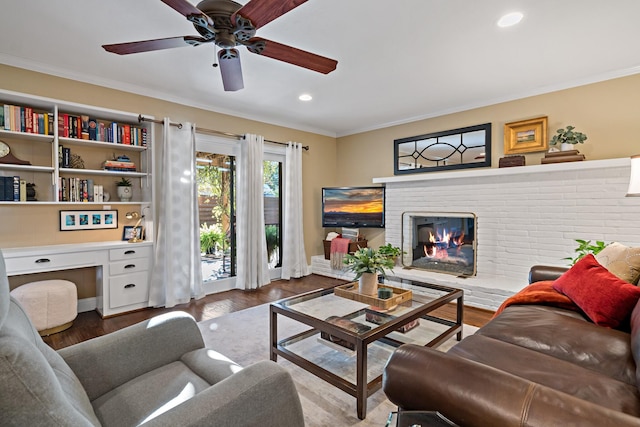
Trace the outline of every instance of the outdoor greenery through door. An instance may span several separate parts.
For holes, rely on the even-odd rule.
[[[200,244],[202,257],[203,281],[205,282],[234,277],[236,273],[235,230],[235,200],[236,156],[202,151],[196,151],[200,236]],[[281,266],[281,214],[282,210],[281,193],[282,163],[277,160],[264,160],[264,213],[268,260],[270,269]]]

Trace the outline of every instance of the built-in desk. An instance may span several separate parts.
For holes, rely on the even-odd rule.
[[[149,288],[150,272],[152,264],[153,242],[144,242],[132,244],[122,241],[115,242],[99,242],[14,248],[2,248],[9,276],[92,267],[96,267],[96,309],[105,317],[147,307]]]

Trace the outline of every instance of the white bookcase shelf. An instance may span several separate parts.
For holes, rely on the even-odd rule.
[[[0,196],[0,204],[67,204],[85,203],[100,204],[93,201],[81,202],[69,202],[68,192],[70,185],[66,185],[66,192],[62,192],[63,182],[67,184],[71,178],[78,178],[83,183],[101,185],[111,196],[109,204],[117,203],[116,182],[118,177],[126,177],[132,181],[135,196],[129,204],[149,204],[152,200],[152,167],[153,125],[149,122],[138,123],[139,113],[132,113],[79,104],[13,92],[0,90],[0,106],[3,110],[3,118],[0,122],[0,139],[10,146],[12,154],[22,160],[29,161],[31,165],[20,165],[0,162],[0,177],[15,177],[35,185],[37,201],[10,201]],[[118,127],[130,129],[130,144],[109,142],[102,140],[84,139],[65,136],[64,129],[65,117],[88,117],[98,124],[102,123],[105,135],[115,122]],[[103,161],[115,159],[123,154],[136,164],[136,172],[104,170]],[[84,164],[84,168],[61,167],[62,148],[68,148],[71,155],[78,155]],[[135,128],[146,132],[145,144],[133,135]],[[39,113],[41,127],[47,122],[46,129],[38,129],[39,133],[34,132]],[[5,105],[14,106],[9,115]],[[28,125],[28,117],[33,117],[32,124]],[[0,194],[7,194],[6,188]]]

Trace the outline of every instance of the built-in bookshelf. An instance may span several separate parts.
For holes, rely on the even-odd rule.
[[[139,114],[113,110],[13,92],[0,90],[0,140],[10,148],[10,158],[0,158],[0,204],[15,203],[34,204],[136,203],[145,204],[151,202],[153,127],[149,122],[138,123]],[[120,202],[117,196],[116,184],[123,176],[132,182],[133,198],[127,202]]]

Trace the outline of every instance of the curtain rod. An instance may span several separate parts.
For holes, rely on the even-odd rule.
[[[210,134],[229,137],[239,139],[244,139],[243,135],[236,134],[214,130],[198,127],[196,127],[196,132],[201,133]],[[138,118],[138,122],[144,122],[142,121],[150,122],[158,124],[164,124],[164,121],[160,120],[153,119],[145,117],[139,114]],[[287,146],[288,144],[286,143],[264,139],[264,141],[269,143]],[[181,130],[183,124],[178,123],[170,122],[170,126],[174,126]],[[307,151],[309,150],[309,146],[302,146],[303,149]]]

